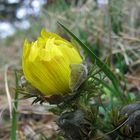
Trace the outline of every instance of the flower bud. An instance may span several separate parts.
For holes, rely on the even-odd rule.
[[[69,42],[65,40],[56,34],[49,32],[47,32],[43,29],[41,32],[41,37],[40,37],[34,42],[30,43],[26,40],[24,44],[22,59],[22,62],[23,72],[26,79],[29,82],[40,91],[45,95],[48,96],[56,94],[65,94],[69,92],[70,90],[69,86],[70,76],[71,71],[70,66],[72,64],[81,64],[82,62],[82,58],[76,48]]]
[[[112,111],[112,122],[115,127],[117,127],[121,126],[119,130],[118,128],[120,134],[126,137],[132,138],[139,137],[140,131],[140,102],[135,102],[137,103],[127,105],[123,107],[120,111]]]
[[[58,124],[61,129],[64,133],[66,137],[70,140],[82,140],[89,139],[91,130],[91,122],[88,120],[86,115],[84,111],[80,110],[76,110],[76,111],[69,112],[65,112],[65,113],[61,115],[58,121]]]

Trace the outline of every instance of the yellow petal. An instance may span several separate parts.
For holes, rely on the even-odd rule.
[[[79,53],[75,47],[69,42],[65,40],[56,34],[49,32],[47,32],[43,29],[41,32],[41,37],[39,37],[37,41],[31,43],[31,44],[26,41],[25,41],[23,50],[22,63],[23,71],[26,79],[34,86],[44,94],[48,96],[50,95],[57,94],[65,94],[69,92],[70,92],[69,86],[70,76],[70,65],[73,64],[78,64],[82,63],[82,59]]]

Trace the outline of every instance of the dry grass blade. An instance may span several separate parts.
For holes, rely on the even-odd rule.
[[[12,118],[12,101],[9,89],[8,84],[8,78],[7,74],[9,66],[10,65],[6,65],[5,68],[4,77],[5,85],[5,89],[7,97],[9,108],[10,114],[10,118]]]
[[[118,44],[121,49],[125,59],[126,64],[129,65],[130,64],[129,61],[128,57],[126,53],[125,48],[123,44],[119,42]]]

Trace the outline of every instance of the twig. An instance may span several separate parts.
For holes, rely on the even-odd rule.
[[[140,42],[140,39],[139,39],[135,37],[126,36],[123,34],[122,33],[123,36],[121,38],[124,40],[128,40],[133,41]],[[112,36],[112,39],[118,39],[121,37],[118,36]],[[121,34],[121,33],[120,32],[120,34]]]
[[[137,47],[126,46],[128,47],[124,49],[126,50],[124,51],[133,51],[131,50],[135,51],[139,51],[140,47],[135,46]],[[112,53],[114,54],[118,53],[122,53],[122,50],[120,49],[114,49]]]

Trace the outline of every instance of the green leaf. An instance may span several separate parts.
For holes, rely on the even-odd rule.
[[[113,85],[116,92],[115,92],[117,96],[123,97],[122,96],[122,94],[120,90],[118,80],[114,74],[105,63],[104,63],[90,50],[91,49],[87,47],[80,39],[65,26],[61,23],[59,22],[57,23],[68,33],[77,41],[82,48],[86,51],[93,61],[96,61],[97,66],[102,69],[102,70],[106,75],[112,82]]]

